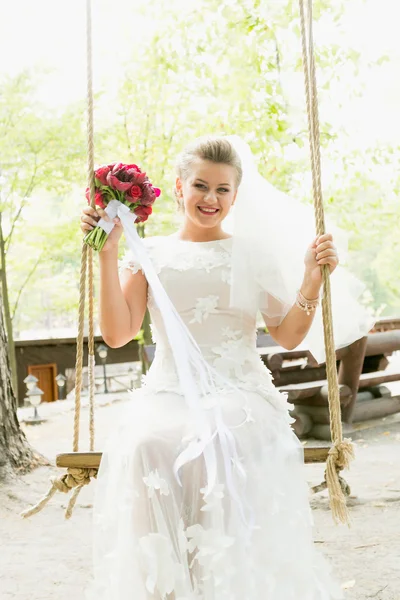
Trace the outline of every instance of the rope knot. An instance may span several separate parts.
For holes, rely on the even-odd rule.
[[[79,493],[84,486],[89,484],[92,478],[97,478],[97,469],[81,468],[69,468],[67,473],[60,477],[53,477],[50,479],[51,483],[51,487],[48,491],[38,503],[29,509],[21,513],[21,516],[25,518],[37,513],[44,507],[57,491],[64,493],[69,493],[73,488],[74,490],[66,511],[66,519],[70,518]]]
[[[330,449],[328,453],[328,460],[335,465],[337,472],[346,468],[349,468],[351,460],[354,458],[354,447],[350,438],[345,438],[342,440],[336,441]]]

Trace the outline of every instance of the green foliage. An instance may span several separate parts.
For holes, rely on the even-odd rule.
[[[155,24],[145,43],[134,45],[118,88],[110,92],[106,85],[96,93],[95,159],[98,164],[115,160],[138,163],[164,192],[155,205],[155,216],[145,225],[146,235],[168,234],[177,229],[180,220],[173,195],[175,158],[187,142],[206,133],[237,133],[247,140],[258,157],[260,170],[275,185],[309,202],[311,186],[305,102],[299,103],[302,114],[294,113],[283,82],[283,72],[302,78],[301,49],[297,0],[267,3],[256,0],[203,0],[195,5],[153,0],[143,9]],[[78,223],[86,177],[84,105],[72,106],[59,115],[33,101],[37,76],[24,73],[0,83],[0,166],[5,183],[0,206],[6,220],[6,236],[13,232],[8,251],[11,306],[18,305],[14,321],[18,331],[35,325],[40,328],[75,324],[76,316],[81,240]],[[329,115],[321,111],[321,133],[323,180],[326,211],[351,233],[349,267],[366,281],[374,297],[368,300],[373,310],[389,314],[400,311],[399,248],[399,149],[384,145],[364,149],[331,123]],[[322,107],[345,69],[353,74],[355,83],[348,94],[348,99],[364,93],[357,81],[362,57],[357,49],[318,40],[316,47],[319,93]],[[328,16],[340,31],[344,2],[314,1],[315,26]],[[374,65],[385,64],[390,57],[377,55]]]

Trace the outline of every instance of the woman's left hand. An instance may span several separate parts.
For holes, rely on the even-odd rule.
[[[321,236],[317,236],[307,250],[304,261],[305,265],[306,274],[312,283],[322,285],[322,270],[320,267],[325,264],[329,265],[330,274],[333,272],[339,263],[339,259],[337,251],[333,241],[333,236],[329,232]]]

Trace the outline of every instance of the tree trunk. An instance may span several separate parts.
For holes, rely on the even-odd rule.
[[[1,287],[3,298],[3,302],[4,320],[7,334],[8,352],[10,364],[12,382],[13,390],[16,396],[18,396],[18,385],[17,368],[15,347],[13,333],[13,329],[9,301],[7,280],[6,261],[5,242],[2,227],[2,216],[0,210],[0,269]]]
[[[0,293],[0,481],[12,473],[22,473],[27,471],[42,462],[39,456],[35,455],[33,450],[27,442],[25,435],[21,429],[17,416],[17,401],[11,385],[11,375],[7,351],[7,343],[3,321],[3,312],[2,297]]]

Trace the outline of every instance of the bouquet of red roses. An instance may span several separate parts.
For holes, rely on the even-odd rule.
[[[152,206],[161,193],[160,189],[153,186],[146,174],[135,164],[116,163],[101,166],[95,170],[95,204],[105,210],[110,202],[115,200],[128,207],[130,212],[136,215],[135,223],[145,222],[152,212]],[[109,235],[101,226],[97,226],[84,237],[84,242],[97,251],[101,251]],[[86,198],[90,204],[90,195],[89,188],[86,188]]]

